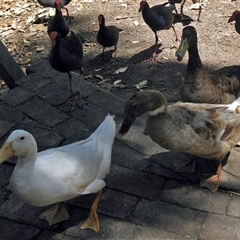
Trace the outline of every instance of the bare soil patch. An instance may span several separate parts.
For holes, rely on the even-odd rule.
[[[102,88],[124,98],[142,89],[157,89],[163,92],[167,99],[172,102],[179,100],[179,86],[185,71],[188,57],[187,54],[181,63],[177,61],[175,55],[176,49],[171,48],[175,39],[172,29],[157,32],[160,38],[158,63],[147,63],[143,61],[151,56],[155,39],[153,33],[143,20],[142,15],[138,12],[140,0],[72,0],[68,7],[71,18],[70,28],[87,39],[84,45],[84,62],[83,66],[85,79]],[[44,8],[39,5],[36,0],[21,0],[17,1],[9,0],[4,0],[0,7],[1,26],[0,31],[1,38],[15,59],[23,68],[40,59],[47,59],[51,46],[47,31],[47,21],[54,13],[54,9]],[[196,28],[198,35],[198,47],[201,58],[205,66],[210,70],[218,69],[226,66],[239,65],[240,47],[240,37],[235,30],[234,23],[228,24],[228,19],[234,10],[238,10],[240,6],[239,1],[223,0],[212,0],[205,3],[201,16],[202,23],[194,21],[189,24]],[[94,62],[94,58],[99,57],[103,48],[96,42],[96,36],[98,29],[98,14],[104,14],[106,21],[106,25],[114,25],[124,30],[120,34],[117,55],[117,61],[113,64],[109,64],[113,52],[113,48],[106,49],[106,56],[109,61]],[[188,0],[184,6],[184,13],[193,19],[197,20],[198,10],[190,10],[193,1]],[[180,37],[184,26],[180,23],[176,23],[176,29]],[[163,3],[165,1],[148,1],[150,6]],[[121,68],[125,70],[121,73],[113,74]],[[176,8],[180,10],[179,3]]]

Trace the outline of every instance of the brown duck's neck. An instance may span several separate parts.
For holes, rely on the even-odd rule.
[[[196,45],[195,47],[189,48],[188,52],[189,54],[189,59],[188,61],[187,70],[193,72],[199,69],[200,68],[202,68],[202,62],[199,55],[198,50]]]
[[[158,94],[158,96],[153,96],[155,97],[153,103],[152,101],[153,107],[150,107],[152,110],[149,111],[150,116],[154,117],[155,116],[156,116],[160,114],[166,114],[167,112],[167,102],[165,98],[162,93],[159,92],[155,94]]]
[[[235,28],[238,34],[239,33],[240,35],[240,14],[238,14],[237,16],[236,14]]]

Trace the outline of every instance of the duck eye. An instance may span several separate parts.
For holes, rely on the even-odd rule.
[[[137,109],[138,108],[138,104],[134,104],[133,107],[133,109]]]
[[[24,137],[19,138],[22,140],[23,140],[26,138]]]

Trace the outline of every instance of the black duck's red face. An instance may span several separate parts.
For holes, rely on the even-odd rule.
[[[228,23],[229,23],[236,20],[236,17],[239,13],[240,15],[240,11],[236,10],[236,12],[235,10],[230,18],[229,17]]]
[[[102,23],[104,18],[102,14],[101,13],[98,17],[99,24],[101,24]]]
[[[140,7],[138,12],[141,12],[143,10],[145,3],[146,5],[146,0],[145,2],[144,0],[140,2]]]
[[[55,0],[55,7],[59,10],[57,11],[61,11],[61,1],[59,0]]]

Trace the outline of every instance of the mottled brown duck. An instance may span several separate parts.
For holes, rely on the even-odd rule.
[[[232,73],[224,74],[219,71],[210,72],[206,70],[202,63],[198,50],[197,39],[197,34],[196,29],[192,26],[188,26],[183,29],[182,34],[182,38],[181,43],[176,53],[178,60],[181,61],[185,55],[188,50],[189,60],[188,58],[187,68],[180,87],[180,97],[183,102],[206,103],[230,103],[234,101],[238,97],[239,91],[239,82],[240,70]]]
[[[145,90],[131,96],[126,102],[125,109],[125,117],[117,134],[122,137],[127,133],[137,117],[149,112],[146,124],[151,139],[162,147],[169,150],[177,152],[182,152],[200,157],[212,161],[216,161],[219,163],[215,174],[209,178],[201,182],[201,186],[207,187],[213,192],[217,191],[221,178],[222,160],[228,155],[230,151],[240,139],[240,117],[239,112],[240,102],[240,98],[236,99],[232,104],[211,104],[189,103],[178,102],[167,106],[167,101],[161,92],[154,90]]]

